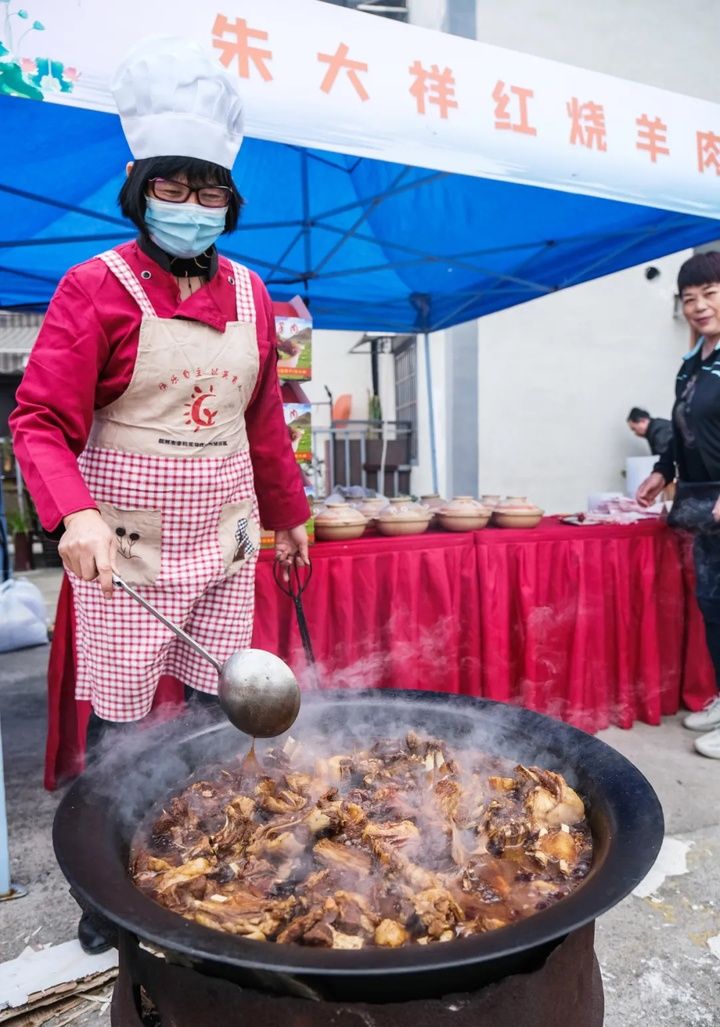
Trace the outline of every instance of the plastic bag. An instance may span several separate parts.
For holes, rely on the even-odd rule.
[[[7,652],[31,646],[46,644],[48,639],[46,608],[42,595],[36,586],[25,580],[11,579],[0,585],[0,652]]]

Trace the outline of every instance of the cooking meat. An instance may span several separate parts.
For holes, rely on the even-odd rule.
[[[348,844],[344,844],[328,839],[323,839],[314,845],[313,854],[318,862],[335,870],[360,875],[367,874],[370,870],[372,863],[370,854],[355,848]]]
[[[168,800],[138,830],[132,847],[130,869],[137,887],[160,904],[207,927],[259,941],[350,950],[372,946],[396,948],[409,944],[437,944],[500,928],[543,910],[576,889],[592,864],[592,840],[582,799],[556,771],[517,764],[470,749],[453,750],[444,742],[411,732],[403,739],[380,740],[365,750],[318,755],[294,739],[257,757],[207,772]]]
[[[517,769],[520,776],[531,785],[525,803],[526,809],[530,816],[533,827],[560,827],[563,823],[571,825],[581,822],[585,815],[584,805],[581,799],[559,774],[533,767],[529,768],[519,765]]]
[[[378,926],[374,935],[374,941],[376,945],[395,948],[401,946],[407,942],[409,935],[404,926],[395,920],[387,919],[383,919]]]

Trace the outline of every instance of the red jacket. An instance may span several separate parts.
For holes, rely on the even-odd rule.
[[[51,302],[17,394],[17,407],[10,418],[16,454],[43,527],[53,532],[69,513],[96,506],[77,467],[77,457],[86,445],[95,410],[117,399],[130,383],[136,359],[141,313],[136,303],[100,258],[94,258],[71,269],[62,279]],[[260,365],[257,384],[245,417],[262,524],[269,529],[291,528],[304,522],[310,516],[301,476],[295,460],[284,419],[276,366],[276,338],[271,300],[260,278],[250,271],[256,314],[256,325]],[[220,256],[217,271],[203,288],[181,301],[175,277],[150,258],[135,241],[116,247],[143,284],[158,317],[197,320],[223,333],[228,322],[236,320],[235,295],[231,262]]]

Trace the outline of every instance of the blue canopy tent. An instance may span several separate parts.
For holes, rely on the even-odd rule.
[[[247,201],[238,233],[223,240],[223,251],[253,268],[264,278],[275,300],[303,296],[318,328],[392,332],[431,332],[716,238],[720,229],[714,218],[541,187],[472,176],[249,138],[243,145],[235,179]],[[66,268],[130,237],[135,229],[121,218],[116,201],[129,153],[117,117],[107,113],[0,96],[0,124],[6,144],[0,169],[0,307],[43,309]]]

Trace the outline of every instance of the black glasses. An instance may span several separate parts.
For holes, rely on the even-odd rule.
[[[160,178],[154,178],[149,181],[150,193],[158,200],[174,203],[186,203],[192,194],[196,195],[200,205],[217,208],[228,206],[231,193],[230,187],[207,185],[194,189],[184,183],[175,180]]]

